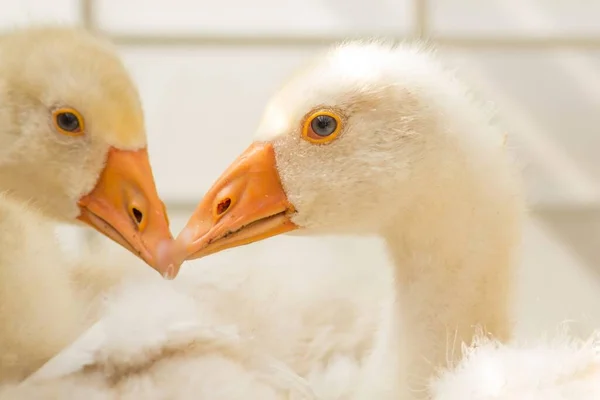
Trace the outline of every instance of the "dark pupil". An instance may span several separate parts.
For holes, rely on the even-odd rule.
[[[311,127],[315,134],[322,136],[328,136],[332,134],[335,130],[337,126],[337,123],[335,119],[329,116],[324,115],[320,115],[313,119],[311,123]]]
[[[57,116],[57,122],[60,128],[66,131],[73,132],[79,130],[79,119],[73,114],[68,112],[66,113],[62,113]]]

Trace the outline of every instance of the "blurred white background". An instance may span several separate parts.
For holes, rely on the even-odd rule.
[[[554,330],[560,321],[573,320],[572,329],[583,334],[600,325],[600,156],[600,0],[173,0],[1,0],[0,29],[41,22],[82,24],[112,37],[139,86],[145,108],[152,161],[159,191],[170,211],[173,233],[177,234],[205,190],[236,155],[248,145],[267,99],[297,66],[320,49],[340,39],[373,35],[404,39],[427,38],[437,42],[449,61],[464,68],[463,74],[498,109],[509,134],[509,143],[524,173],[533,216],[527,225],[519,281],[518,324],[521,334],[538,336],[543,329]],[[301,268],[306,262],[320,265],[343,264],[349,268],[370,263],[375,268],[387,263],[381,242],[365,238],[338,238],[316,239],[281,237],[229,251],[186,265],[231,263],[278,263],[284,268]],[[67,245],[78,245],[81,232],[67,227],[61,231]]]

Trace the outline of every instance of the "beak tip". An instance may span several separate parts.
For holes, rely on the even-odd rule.
[[[180,257],[174,240],[163,239],[156,247],[156,270],[166,279],[174,279],[178,274],[180,267],[184,260]]]
[[[175,268],[175,264],[171,263],[164,270],[163,275],[162,273],[163,278],[169,280],[173,280],[176,276],[178,272],[179,268]]]

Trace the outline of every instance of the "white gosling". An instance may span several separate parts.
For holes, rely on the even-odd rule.
[[[479,330],[501,342],[510,339],[512,323],[510,316],[512,272],[520,241],[524,202],[518,177],[505,151],[503,132],[494,127],[481,107],[469,97],[468,89],[438,63],[430,50],[414,45],[394,46],[374,42],[345,44],[327,52],[293,77],[269,102],[252,145],[227,169],[207,194],[177,240],[181,253],[192,259],[290,231],[308,235],[337,234],[375,234],[384,237],[394,264],[395,300],[383,315],[380,334],[355,394],[357,399],[424,398],[428,381],[438,369],[461,360],[460,344],[470,343]]]
[[[0,382],[19,381],[34,371],[69,343],[88,326],[93,313],[92,298],[130,272],[111,266],[101,269],[102,263],[93,259],[75,260],[62,252],[53,232],[57,222],[90,225],[156,267],[163,262],[157,248],[172,241],[162,203],[157,195],[147,155],[143,116],[136,89],[112,47],[103,40],[76,29],[47,27],[15,30],[0,37],[0,220]]]

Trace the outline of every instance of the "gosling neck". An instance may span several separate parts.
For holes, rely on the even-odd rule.
[[[390,252],[394,267],[395,285],[395,300],[388,328],[388,348],[397,349],[397,379],[407,391],[408,398],[420,398],[425,395],[428,381],[436,370],[456,363],[461,359],[461,343],[470,344],[476,335],[483,333],[502,341],[510,339],[512,327],[510,315],[514,258],[520,238],[522,203],[510,170],[501,162],[494,168],[486,169],[485,163],[479,171],[461,170],[430,181],[432,192],[421,193],[413,208],[396,216],[382,232]]]

